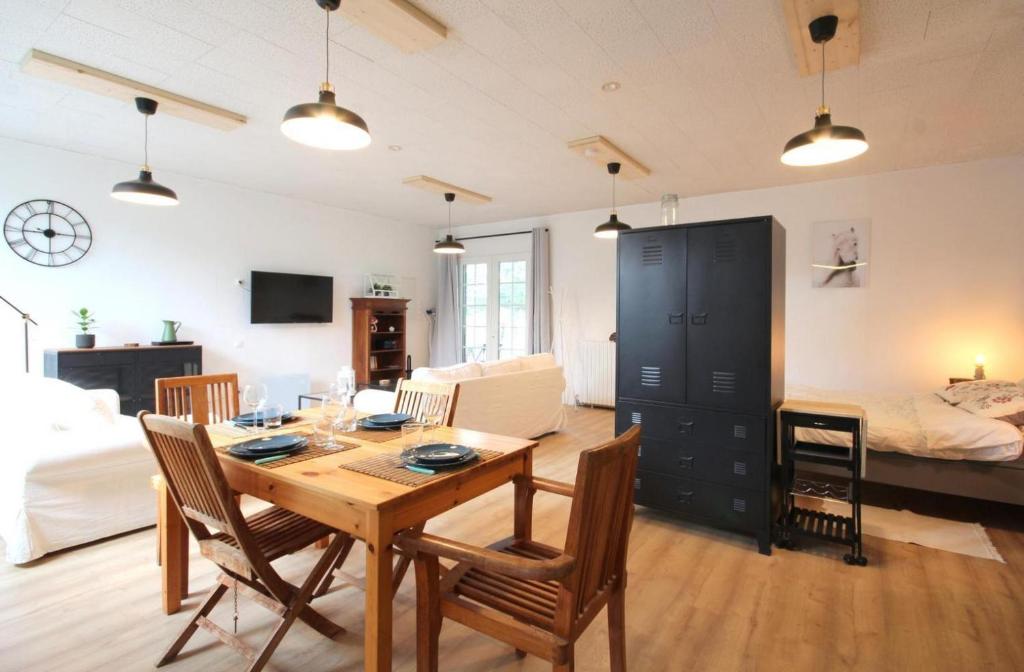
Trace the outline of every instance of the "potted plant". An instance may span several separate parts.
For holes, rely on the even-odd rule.
[[[76,319],[76,324],[82,333],[76,334],[76,347],[81,348],[93,348],[95,345],[95,334],[89,333],[96,321],[93,314],[86,308],[82,308],[77,311],[71,311]]]

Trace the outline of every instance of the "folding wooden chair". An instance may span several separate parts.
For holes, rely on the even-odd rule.
[[[415,558],[417,586],[417,662],[419,672],[438,671],[438,640],[444,616],[514,646],[518,654],[530,653],[549,660],[556,672],[569,672],[573,669],[574,643],[603,608],[608,607],[610,667],[613,672],[625,672],[625,617],[626,555],[633,514],[633,492],[640,427],[633,427],[619,438],[581,453],[575,486],[534,477],[519,483],[526,495],[516,500],[516,530],[530,530],[528,516],[534,491],[541,490],[572,498],[565,549],[558,549],[521,537],[513,537],[484,549],[431,535],[399,534],[396,544]],[[439,557],[458,561],[458,565],[439,578]]]
[[[274,505],[245,519],[237,505],[204,426],[142,411],[138,416],[158,463],[173,501],[199,545],[202,555],[217,564],[222,571],[215,586],[156,665],[161,666],[173,660],[199,627],[204,629],[249,660],[248,672],[261,670],[295,619],[299,618],[328,638],[333,638],[345,630],[314,610],[309,604],[318,585],[338,562],[342,550],[350,540],[347,534]],[[255,649],[207,618],[215,605],[230,588],[271,611],[281,619],[260,649]],[[334,538],[300,587],[284,580],[271,565],[274,560],[297,551],[332,533]]]

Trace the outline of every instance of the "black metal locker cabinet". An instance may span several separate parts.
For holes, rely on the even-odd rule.
[[[688,233],[686,294],[690,313],[687,322],[687,404],[756,412],[763,409],[768,383],[768,269],[771,253],[770,228],[759,222],[693,227]]]
[[[678,403],[685,402],[685,294],[677,291],[686,281],[686,233],[683,229],[665,228],[621,238],[618,247],[618,339],[631,343],[643,343],[644,347],[618,348],[617,367],[617,394],[625,398],[654,400]]]
[[[618,434],[637,423],[643,428],[634,497],[638,504],[668,511],[693,521],[754,534],[761,552],[770,553],[772,519],[778,498],[773,496],[774,444],[774,410],[783,395],[785,230],[771,216],[635,230],[620,234],[618,246],[618,317],[616,430]]]

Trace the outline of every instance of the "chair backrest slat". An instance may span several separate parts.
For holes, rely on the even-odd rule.
[[[397,386],[394,410],[397,413],[407,413],[412,416],[418,421],[424,421],[427,416],[440,416],[440,425],[452,427],[459,394],[459,385],[455,383],[447,383],[400,379]]]
[[[564,553],[576,558],[576,566],[561,588],[556,616],[556,628],[567,635],[595,599],[599,599],[612,584],[624,577],[626,554],[633,513],[633,492],[640,432],[639,427],[634,427],[617,438],[600,446],[582,452],[579,461]]]
[[[239,402],[238,381],[237,374],[231,373],[155,379],[156,413],[204,425],[226,421],[238,415]]]

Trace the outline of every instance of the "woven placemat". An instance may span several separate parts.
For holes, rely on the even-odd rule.
[[[360,440],[378,443],[383,443],[401,437],[401,430],[374,430],[358,429],[350,432],[341,432],[338,434]]]
[[[317,447],[309,446],[285,458],[257,466],[269,469],[277,468],[315,458],[340,453],[360,447],[356,443],[339,442],[333,447]]]
[[[355,461],[347,464],[338,465],[342,468],[412,487],[416,487],[450,474],[457,473],[482,461],[487,461],[503,455],[500,451],[477,449],[476,451],[480,456],[480,460],[475,460],[459,469],[441,471],[436,474],[422,474],[410,471],[404,467],[400,456],[391,454],[381,454]]]

